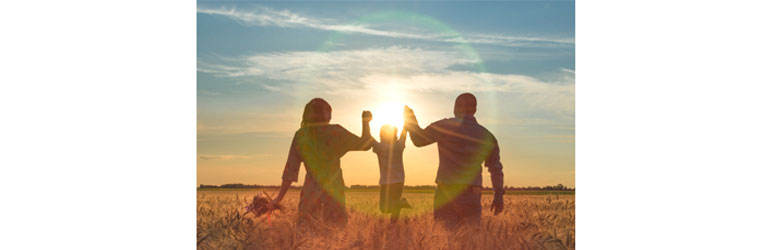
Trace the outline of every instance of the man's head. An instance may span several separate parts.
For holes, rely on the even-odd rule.
[[[470,115],[470,116],[474,115],[476,111],[477,101],[474,95],[470,93],[463,93],[457,97],[455,102],[454,111],[455,117],[461,117]]]
[[[388,143],[393,142],[397,140],[397,128],[394,126],[387,124],[386,124],[381,127],[380,132],[381,142],[384,143]]]

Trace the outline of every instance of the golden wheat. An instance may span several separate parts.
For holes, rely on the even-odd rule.
[[[391,224],[388,218],[378,212],[378,192],[350,192],[346,194],[349,222],[343,227],[335,227],[319,224],[312,228],[300,228],[295,225],[298,192],[289,192],[282,203],[286,208],[283,213],[274,213],[270,219],[266,216],[256,217],[251,214],[245,215],[245,208],[259,191],[253,190],[238,191],[199,191],[197,196],[197,245],[199,249],[415,249],[420,250],[443,249],[575,249],[575,236],[574,195],[505,195],[505,213],[495,216],[487,209],[491,203],[491,196],[484,196],[482,200],[484,208],[481,227],[477,229],[469,228],[448,232],[432,220],[432,193],[409,193],[403,194],[415,208],[410,210],[404,210],[398,223]],[[272,195],[277,192],[269,190]]]

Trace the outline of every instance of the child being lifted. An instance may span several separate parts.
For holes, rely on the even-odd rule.
[[[392,222],[396,222],[400,214],[402,208],[411,208],[408,202],[405,198],[401,198],[404,186],[404,168],[402,155],[404,150],[407,133],[405,123],[401,133],[400,138],[397,138],[397,127],[387,124],[381,127],[380,132],[380,142],[373,141],[373,152],[377,154],[380,171],[380,211],[389,214]]]

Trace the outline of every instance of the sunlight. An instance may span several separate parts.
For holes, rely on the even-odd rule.
[[[395,102],[383,102],[372,111],[373,117],[372,126],[377,132],[383,125],[388,124],[394,126],[400,131],[403,126],[403,106],[405,105]]]

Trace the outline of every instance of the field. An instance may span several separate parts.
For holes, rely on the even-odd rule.
[[[432,216],[432,192],[412,192],[403,194],[415,208],[408,210],[403,209],[399,222],[391,225],[388,219],[378,212],[378,191],[347,191],[346,196],[349,222],[344,228],[331,228],[325,225],[319,225],[319,230],[306,230],[296,227],[296,209],[299,195],[298,191],[289,191],[282,203],[287,208],[283,213],[275,212],[270,219],[265,216],[257,218],[250,214],[244,215],[245,207],[255,194],[264,191],[256,189],[227,189],[223,190],[198,190],[197,195],[197,245],[199,249],[419,249],[423,250],[438,249],[575,249],[575,205],[574,194],[561,193],[545,194],[536,194],[528,192],[516,192],[505,195],[505,211],[496,217],[487,209],[491,203],[492,195],[484,195],[482,199],[483,211],[481,229],[468,228],[448,233],[443,227],[434,223]],[[277,190],[264,190],[273,196]]]

